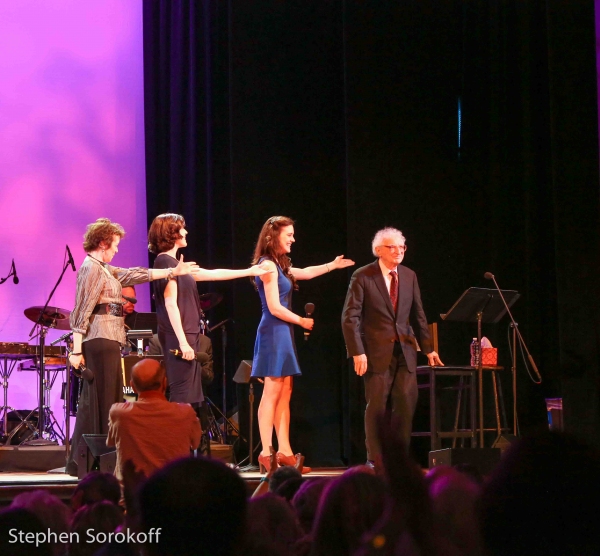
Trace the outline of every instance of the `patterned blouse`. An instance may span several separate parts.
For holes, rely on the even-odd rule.
[[[126,336],[124,326],[124,318],[106,314],[91,314],[97,304],[113,303],[122,304],[122,287],[130,286],[151,281],[151,272],[148,268],[136,267],[128,269],[116,267],[103,263],[88,255],[84,260],[77,274],[77,285],[75,306],[70,316],[70,324],[73,332],[81,333],[84,337],[83,341],[101,338],[118,341],[122,345],[126,345]]]

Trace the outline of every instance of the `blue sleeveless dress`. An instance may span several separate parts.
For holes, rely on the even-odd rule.
[[[259,277],[255,277],[255,281],[261,301],[262,309],[262,318],[259,325],[256,337],[251,377],[281,377],[301,375],[294,341],[293,324],[284,321],[272,315],[268,309],[263,282]],[[292,286],[291,280],[283,274],[284,273],[278,266],[278,285],[280,302],[283,307],[291,310]]]

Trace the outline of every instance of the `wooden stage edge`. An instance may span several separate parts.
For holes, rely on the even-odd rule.
[[[8,506],[17,495],[26,492],[42,489],[55,495],[65,502],[68,502],[78,482],[78,478],[58,472],[0,472],[0,508]],[[304,475],[304,478],[333,477],[341,475],[347,468],[313,468],[311,473]],[[252,494],[258,485],[262,475],[258,472],[239,472],[240,477],[244,480],[248,491],[248,495]]]

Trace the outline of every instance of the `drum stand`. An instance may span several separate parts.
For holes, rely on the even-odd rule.
[[[2,411],[3,437],[4,438],[8,436],[8,410],[13,411],[23,421],[22,417],[20,415],[15,409],[8,405],[8,381],[13,370],[17,363],[18,359],[9,357],[11,355],[3,355],[0,361],[0,378],[3,390],[3,405],[0,409]]]
[[[45,427],[43,431],[49,439],[58,442],[64,442],[65,438],[65,435],[50,407],[51,399],[51,391],[59,372],[63,372],[66,371],[66,366],[61,369],[46,369],[46,375],[44,378],[44,413],[46,417]]]
[[[55,328],[57,323],[56,314],[49,319],[45,319],[47,309],[51,300],[67,269],[72,264],[75,271],[69,251],[69,258],[63,265],[62,271],[54,287],[50,293],[44,307],[39,314],[30,333],[30,338],[34,338],[34,332],[38,327],[39,343],[40,371],[39,390],[39,408],[37,433],[38,440],[36,444],[42,445],[55,442],[44,440],[43,435],[46,429],[45,410],[45,342],[48,328]],[[68,443],[69,438],[66,438],[67,444],[67,458],[69,450]]]

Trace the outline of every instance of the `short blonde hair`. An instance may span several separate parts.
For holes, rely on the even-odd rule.
[[[386,227],[376,232],[373,238],[372,243],[372,252],[374,256],[378,257],[376,250],[377,247],[382,245],[384,238],[389,237],[394,237],[398,239],[400,245],[406,245],[406,239],[400,230],[392,227]]]

